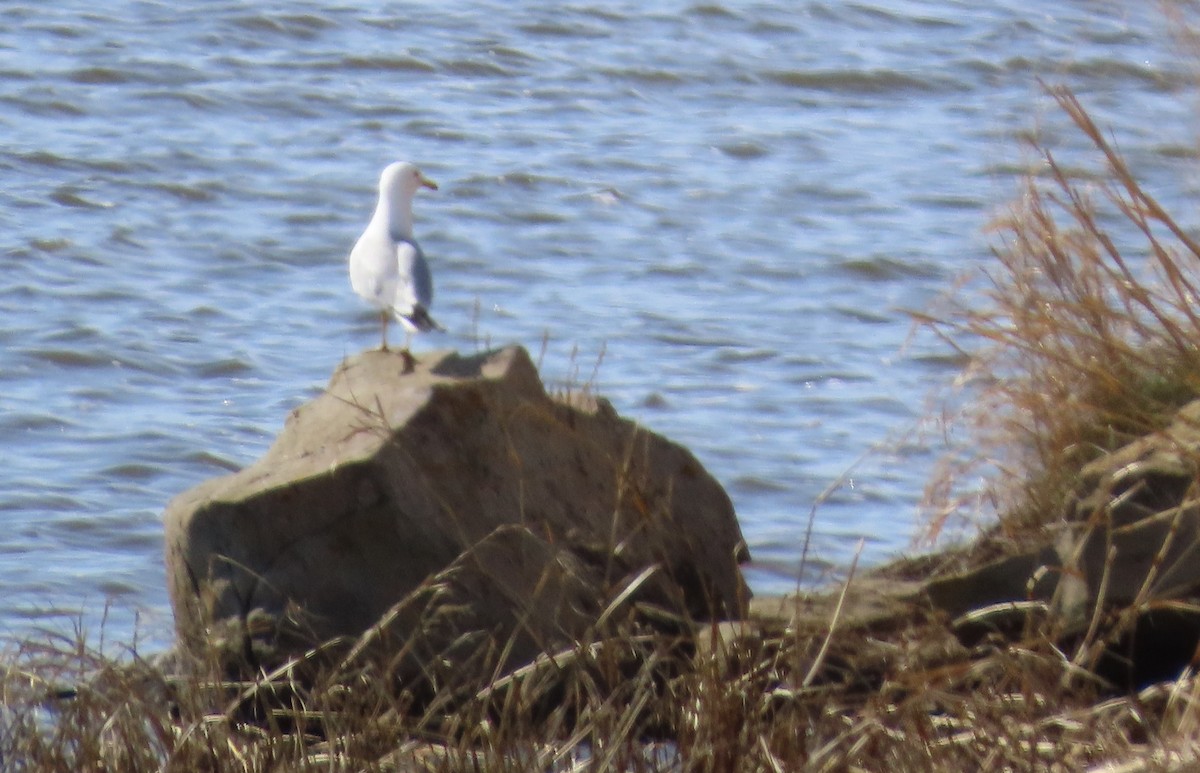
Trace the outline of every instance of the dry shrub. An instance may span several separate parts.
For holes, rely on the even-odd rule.
[[[950,516],[963,513],[966,499],[975,498],[1000,515],[1002,525],[1010,535],[1055,521],[1082,465],[1142,435],[1163,428],[1177,409],[1200,394],[1200,316],[1196,305],[1200,244],[1141,186],[1124,159],[1068,88],[1046,87],[1050,95],[1087,142],[1100,166],[1092,172],[1064,163],[1039,138],[1029,141],[1041,164],[1040,174],[1028,176],[1017,200],[994,225],[996,265],[984,271],[986,283],[981,292],[961,291],[942,309],[923,319],[959,351],[969,350],[969,365],[962,380],[978,390],[964,412],[972,447],[945,461],[927,491],[932,517],[928,532],[935,538]],[[970,479],[984,479],[982,487],[966,492]]]
[[[12,645],[0,658],[0,771],[49,771],[402,771],[409,773],[436,771],[738,771],[951,770],[1000,769],[1080,770],[1109,760],[1155,759],[1171,770],[1198,736],[1197,682],[1187,673],[1176,682],[1105,700],[1106,687],[1041,636],[963,647],[934,610],[899,600],[879,607],[897,580],[867,576],[847,584],[851,597],[782,601],[779,610],[749,623],[694,624],[694,636],[672,636],[617,624],[584,643],[546,654],[510,674],[497,675],[471,692],[448,688],[421,705],[369,661],[346,662],[301,683],[286,666],[241,682],[229,681],[214,664],[194,663],[182,671],[126,655],[114,660],[90,649],[79,634]]]
[[[456,694],[415,709],[409,696],[368,664],[326,671],[305,682],[295,681],[288,667],[241,682],[228,681],[216,665],[191,663],[181,674],[138,659],[107,657],[91,649],[81,636],[49,636],[42,642],[22,641],[3,654],[0,676],[0,769],[7,771],[294,771],[422,771],[681,770],[681,746],[666,742],[677,722],[708,702],[709,691],[741,696],[738,686],[708,680],[704,672],[684,668],[691,654],[674,637],[614,631],[608,637],[545,655],[517,672],[498,676],[471,695]],[[716,711],[705,711],[718,724],[693,736],[687,751],[702,762],[689,769],[726,769],[745,752],[724,738],[755,746],[758,726],[741,723],[744,696]]]

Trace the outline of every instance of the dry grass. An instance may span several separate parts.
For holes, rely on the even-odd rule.
[[[1123,759],[1168,761],[1185,757],[1200,740],[1200,683],[1189,674],[1129,696],[1109,696],[1100,681],[1079,669],[1043,637],[964,648],[934,615],[903,602],[865,616],[854,609],[864,598],[876,603],[892,580],[868,577],[843,609],[836,597],[783,604],[782,613],[753,623],[700,626],[690,640],[628,631],[546,656],[512,674],[494,677],[474,691],[420,707],[367,666],[327,671],[306,685],[291,679],[286,668],[242,682],[228,682],[202,666],[180,676],[141,659],[103,657],[69,636],[10,646],[0,676],[0,769],[7,771],[781,771],[1028,769],[1081,770]],[[835,626],[834,604],[845,617]]]
[[[946,308],[925,319],[953,345],[969,351],[970,365],[964,380],[981,390],[964,411],[971,433],[971,452],[946,464],[928,491],[932,510],[931,534],[937,535],[951,514],[962,514],[965,497],[982,499],[1010,534],[1055,521],[1082,465],[1140,436],[1162,428],[1178,408],[1200,395],[1200,308],[1197,303],[1200,245],[1138,182],[1132,170],[1072,93],[1063,87],[1046,89],[1093,151],[1093,168],[1062,164],[1054,152],[1036,139],[1031,141],[1042,171],[1028,178],[1018,199],[995,224],[997,262],[986,271],[984,291],[959,293]],[[964,492],[964,482],[982,475],[987,480],[982,491]]]

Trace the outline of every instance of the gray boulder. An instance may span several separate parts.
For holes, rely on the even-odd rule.
[[[728,495],[687,450],[620,418],[604,400],[564,401],[548,397],[525,349],[514,347],[470,357],[444,352],[426,356],[411,370],[396,352],[370,351],[348,359],[336,370],[325,393],[293,412],[267,454],[237,474],[210,480],[175,498],[165,513],[167,575],[179,641],[187,651],[205,652],[215,645],[264,667],[339,636],[351,643],[373,637],[402,647],[423,636],[421,647],[431,653],[464,646],[463,630],[474,629],[505,645],[511,663],[580,637],[614,599],[649,601],[695,619],[741,617],[750,595],[738,566],[749,557]],[[442,641],[428,636],[437,610],[455,612]],[[622,584],[639,575],[635,594]]]

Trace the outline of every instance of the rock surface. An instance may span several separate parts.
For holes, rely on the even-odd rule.
[[[1098,599],[1115,606],[1132,604],[1136,600],[1175,599],[1200,593],[1200,491],[1197,487],[1200,464],[1200,401],[1186,405],[1164,431],[1148,435],[1089,464],[1082,472],[1079,492],[1066,517],[1072,525],[1059,541],[1058,552],[1069,571],[1060,595],[1062,612],[1083,622]]]
[[[253,465],[235,474],[210,480],[175,498],[165,513],[167,579],[181,645],[199,652],[216,642],[262,666],[335,637],[377,636],[384,619],[388,641],[407,643],[420,633],[426,650],[446,652],[469,628],[510,644],[509,660],[517,662],[578,636],[614,598],[649,600],[700,619],[742,616],[750,595],[737,565],[749,557],[728,496],[687,450],[620,418],[603,399],[579,407],[548,397],[525,349],[514,347],[472,357],[445,353],[426,355],[410,373],[398,352],[370,351],[349,359],[337,369],[325,393],[292,413],[271,449]],[[621,594],[623,582],[653,565],[657,569],[640,578],[636,593]]]
[[[1200,513],[1200,407],[1200,400],[1182,408],[1169,426],[1094,460],[1080,471],[1076,492],[1040,547],[928,583],[926,590],[934,606],[959,619],[956,628],[975,639],[986,628],[1003,633],[1023,630],[1034,612],[1054,628],[1054,638],[1080,662],[1117,684],[1144,684],[1179,673],[1192,660],[1200,645]]]

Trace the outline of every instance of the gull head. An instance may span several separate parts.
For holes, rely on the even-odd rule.
[[[411,200],[419,188],[427,187],[437,191],[437,185],[422,174],[418,167],[409,162],[396,162],[389,165],[383,170],[380,180],[380,199],[386,201]]]

